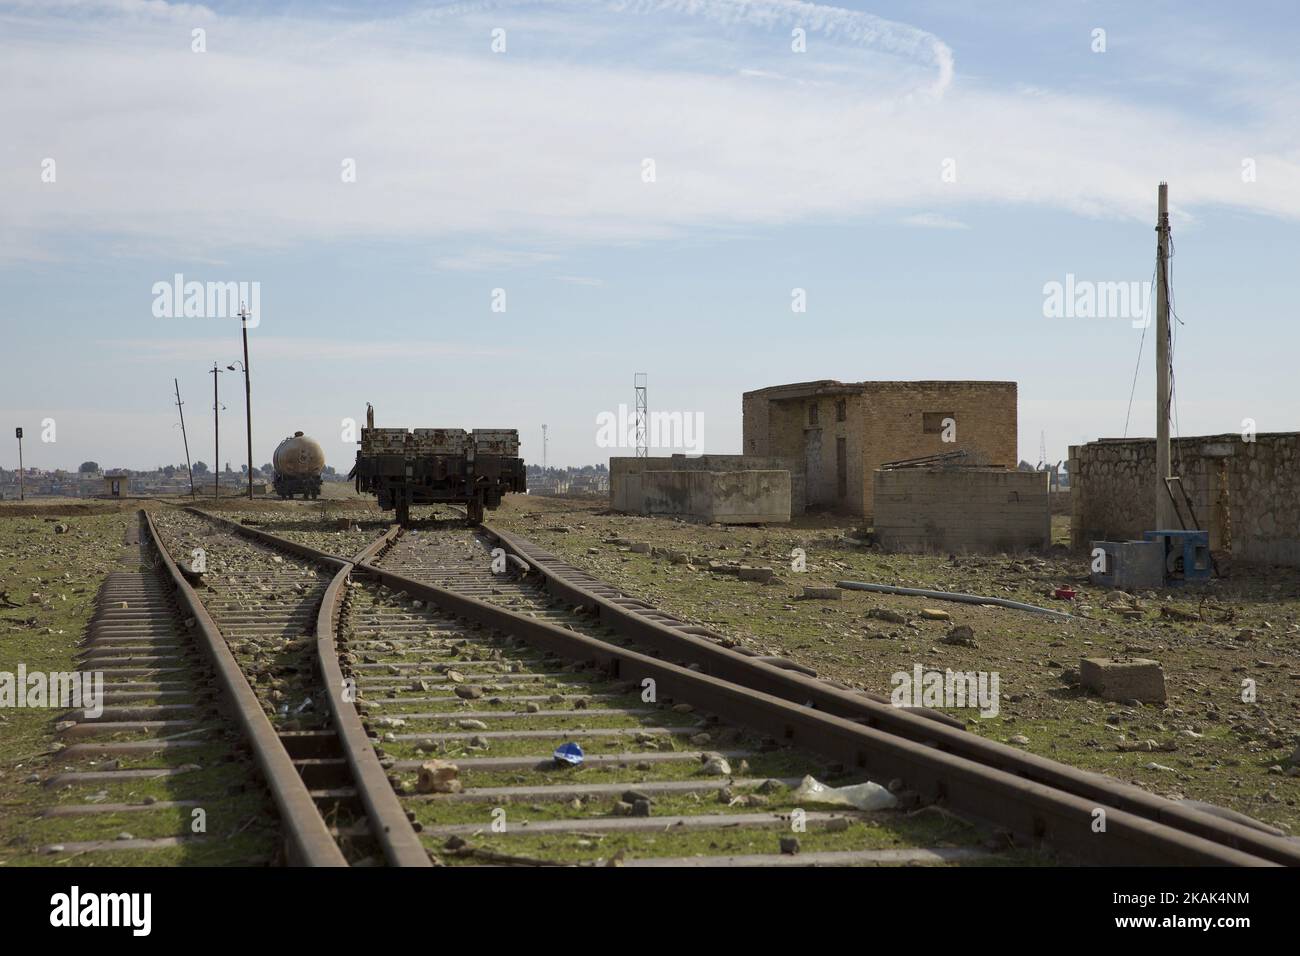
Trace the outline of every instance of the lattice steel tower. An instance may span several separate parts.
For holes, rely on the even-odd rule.
[[[634,373],[635,402],[636,458],[648,458],[648,434],[647,423],[648,419],[647,388],[648,374],[643,372]]]

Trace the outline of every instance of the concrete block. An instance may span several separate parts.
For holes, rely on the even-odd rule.
[[[651,545],[647,542],[634,542],[629,546],[632,553],[650,553],[651,549]]]
[[[1100,547],[1105,553],[1105,569],[1101,572],[1090,572],[1090,582],[1104,587],[1128,591],[1163,588],[1165,584],[1165,549],[1162,541],[1093,541],[1090,546],[1090,554]]]
[[[774,578],[774,569],[767,567],[741,567],[735,570],[740,580],[749,581],[756,581],[762,583],[768,583]]]
[[[802,597],[806,599],[835,600],[842,600],[842,591],[836,587],[804,586]]]
[[[1130,659],[1082,658],[1080,665],[1080,681],[1082,685],[1107,700],[1118,701],[1138,700],[1144,703],[1164,703],[1166,699],[1165,681],[1161,664],[1155,660],[1135,658]]]
[[[795,495],[795,483],[788,464],[779,459],[744,456],[711,456],[683,457],[630,458],[616,457],[610,459],[610,499],[613,510],[650,515],[679,516],[707,523],[734,524],[788,523],[795,501],[802,512],[802,498]]]

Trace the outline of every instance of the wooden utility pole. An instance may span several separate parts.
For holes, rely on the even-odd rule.
[[[174,378],[174,382],[176,393],[176,402],[180,416],[180,422],[182,429],[183,439],[187,461],[187,470],[189,474],[189,481],[191,489],[191,495],[194,496],[195,492],[193,478],[193,474],[183,414],[182,402],[179,393],[178,379]]]
[[[1169,530],[1179,527],[1170,484],[1171,475],[1170,416],[1171,383],[1168,278],[1169,237],[1170,233],[1168,214],[1168,186],[1162,181],[1158,188],[1158,221],[1156,229],[1158,235],[1156,281],[1157,357],[1156,389],[1157,419],[1156,456],[1156,530]]]

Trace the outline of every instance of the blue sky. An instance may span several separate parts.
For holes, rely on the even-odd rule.
[[[739,452],[742,391],[804,379],[1009,379],[1020,383],[1020,457],[1037,461],[1040,430],[1054,461],[1073,443],[1123,434],[1141,333],[1127,318],[1044,318],[1045,282],[1143,282],[1152,276],[1156,183],[1169,180],[1176,253],[1178,428],[1184,434],[1300,428],[1292,378],[1299,337],[1291,287],[1300,204],[1296,11],[1283,3],[872,3],[832,7],[775,0],[337,4],[0,2],[0,291],[5,313],[0,393],[5,428],[56,420],[56,442],[25,441],[27,465],[74,467],[84,459],[137,468],[183,459],[171,388],[180,377],[194,456],[212,463],[211,366],[240,356],[237,319],[154,317],[152,285],[172,279],[260,282],[261,322],[251,334],[257,462],[296,428],[320,438],[331,464],[346,470],[354,453],[339,424],[375,403],[379,425],[518,427],[529,460],[540,460],[541,424],[549,425],[551,464],[590,464],[612,453],[596,446],[596,415],[632,403],[633,372],[648,372],[651,409],[702,413],[706,451]],[[243,463],[243,383],[222,375],[222,460]],[[1129,434],[1153,433],[1153,338],[1148,332]],[[791,312],[793,288],[807,290],[807,312]],[[793,28],[806,30],[806,53],[791,50]],[[506,312],[491,311],[493,289],[506,290]],[[341,181],[345,159],[356,160],[356,182]],[[42,182],[43,160],[55,159],[56,181]],[[17,451],[6,438],[0,461],[12,468]],[[193,29],[205,30],[206,52],[193,52]],[[505,29],[506,52],[490,49],[496,28]]]

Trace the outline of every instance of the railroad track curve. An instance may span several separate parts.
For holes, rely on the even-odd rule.
[[[1158,798],[1136,788],[1004,748],[927,716],[909,713],[769,661],[753,660],[702,635],[673,627],[665,616],[558,562],[523,539],[446,520],[402,532],[394,527],[349,561],[213,515],[189,517],[282,557],[322,566],[313,647],[333,722],[353,725],[337,737],[366,819],[385,809],[398,843],[425,862],[536,864],[620,862],[624,865],[791,865],[908,862],[978,862],[999,858],[988,839],[974,839],[971,823],[995,830],[995,842],[1051,851],[1081,862],[1120,864],[1293,865],[1300,861],[1297,845],[1251,826]],[[908,812],[826,809],[795,788],[807,775],[837,783],[885,781]],[[559,770],[550,749],[561,744],[583,747],[582,774]]]

